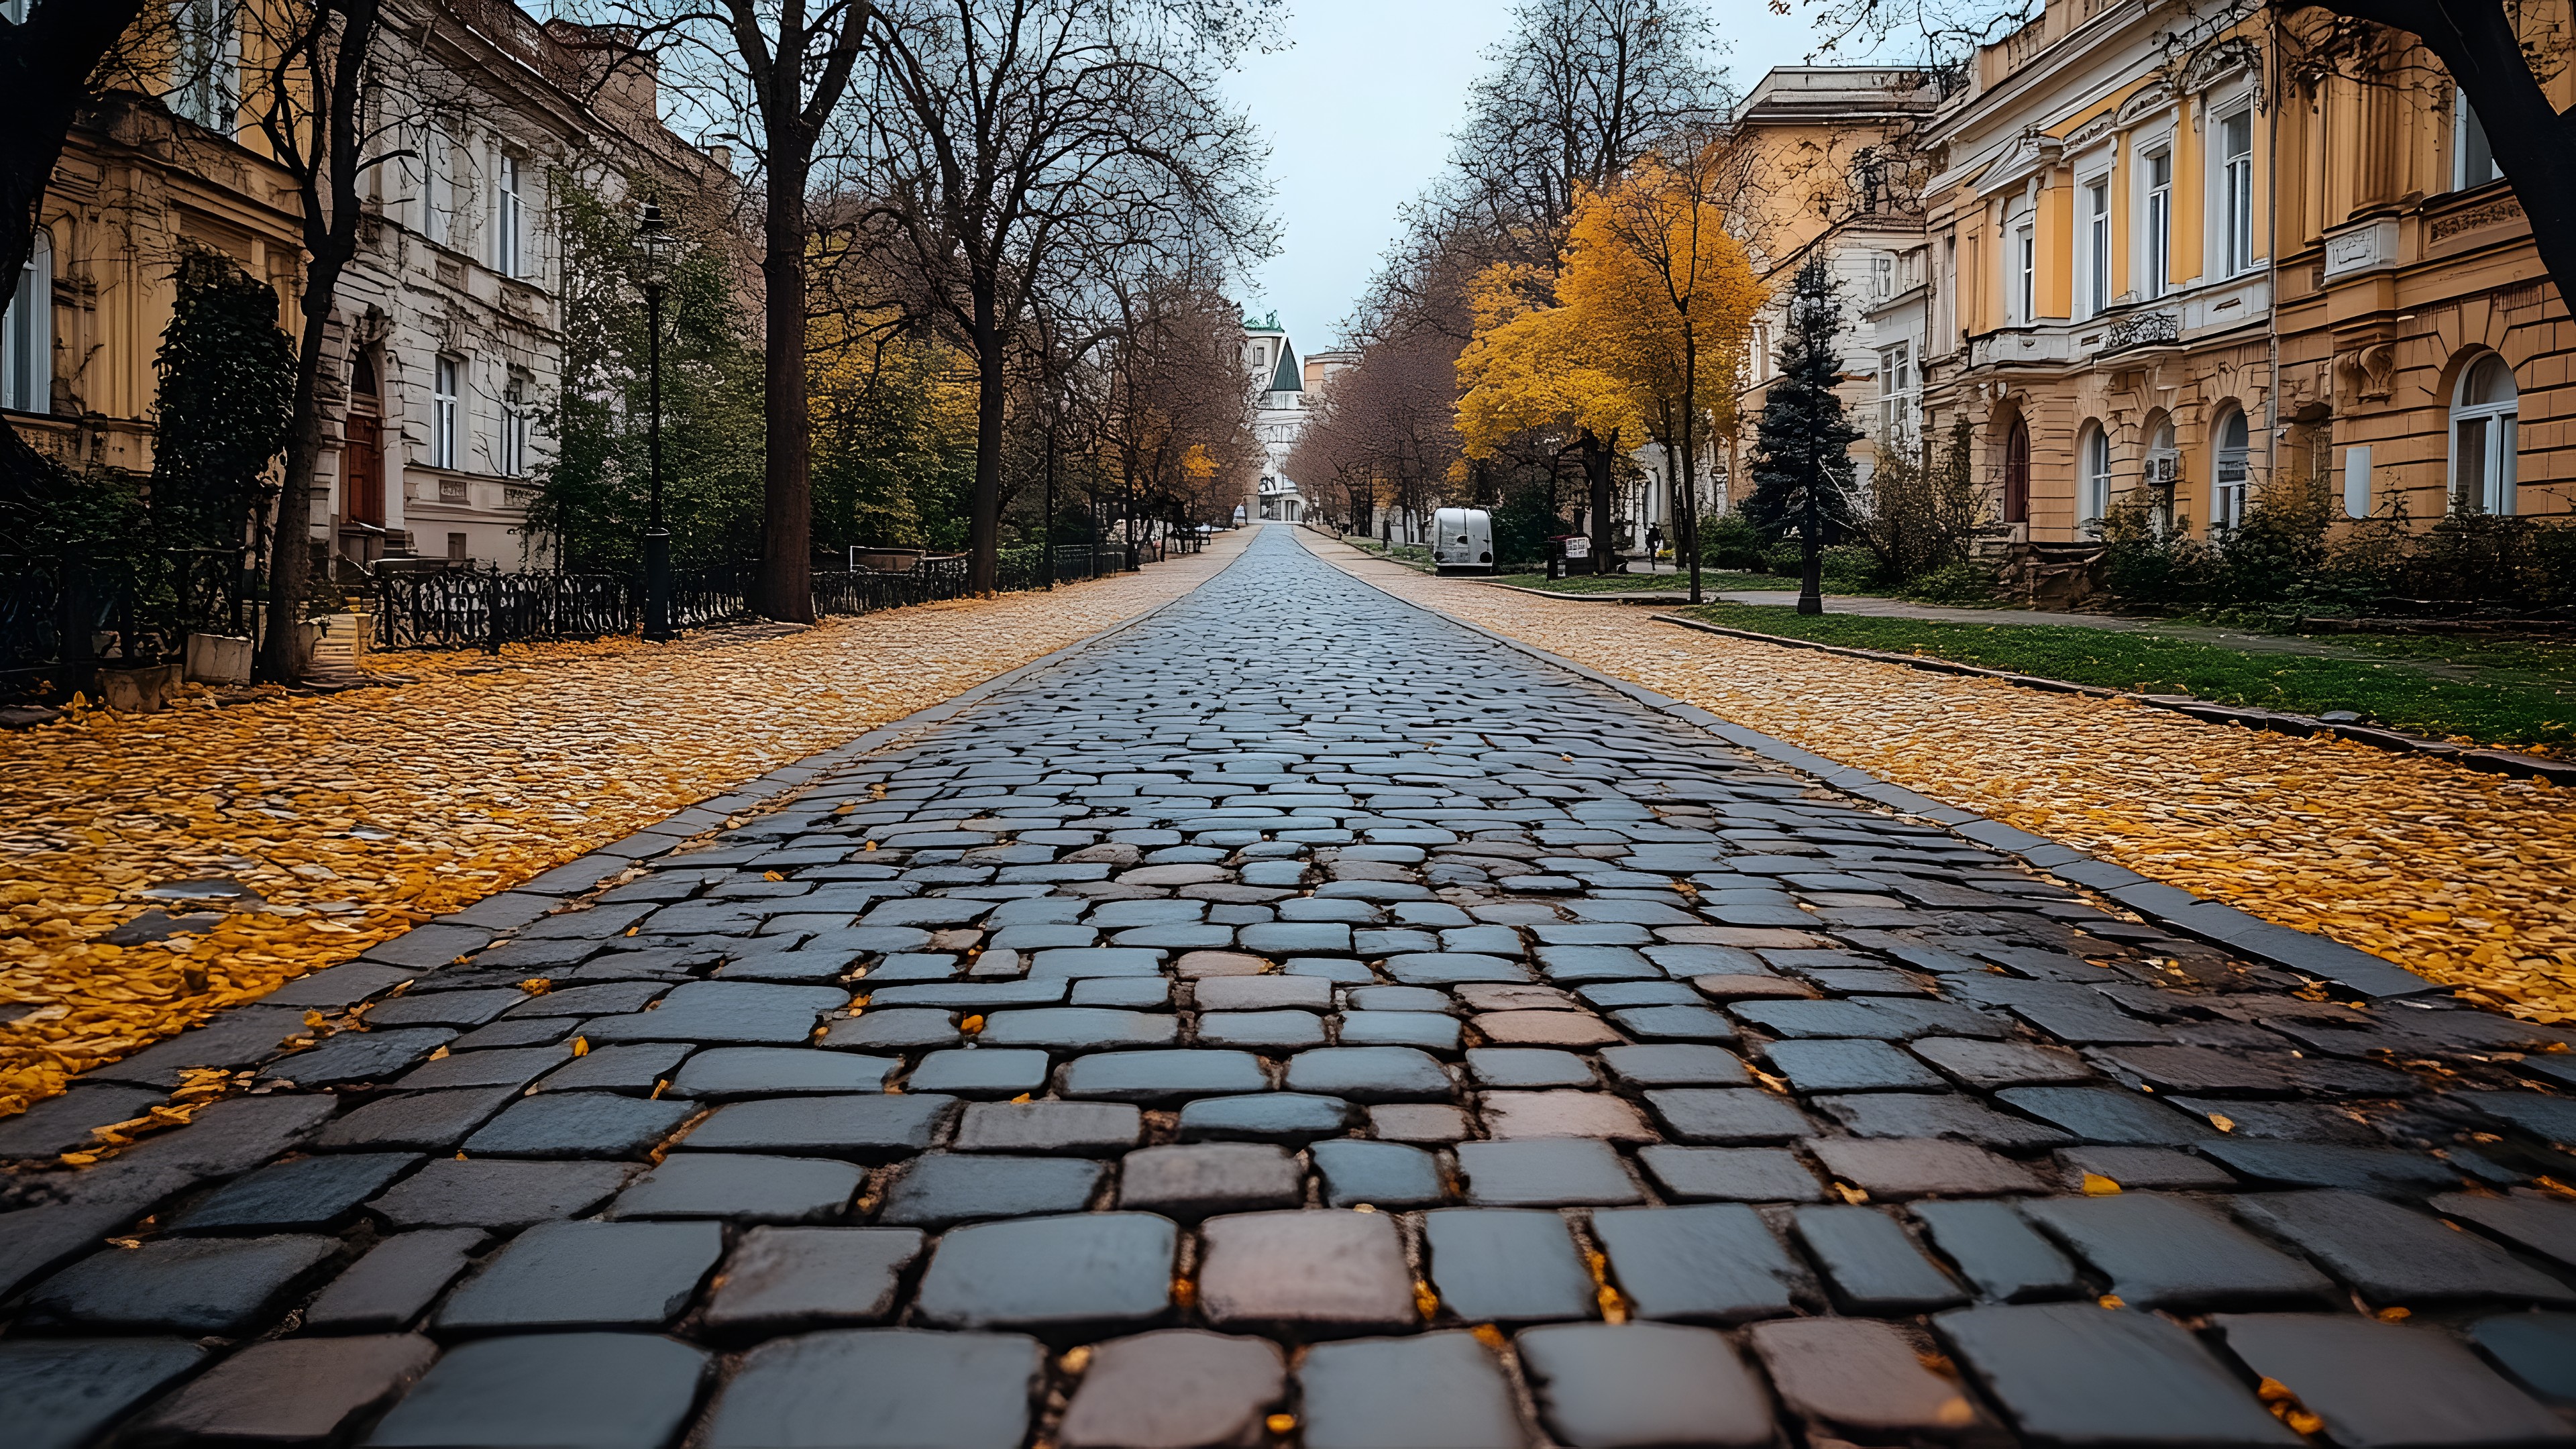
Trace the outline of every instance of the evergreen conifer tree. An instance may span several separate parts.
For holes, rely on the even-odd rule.
[[[1742,509],[1755,524],[1774,536],[1795,529],[1803,547],[1800,613],[1821,613],[1819,550],[1829,538],[1839,537],[1851,524],[1853,466],[1848,450],[1861,436],[1834,390],[1842,372],[1837,284],[1822,253],[1810,257],[1794,275],[1786,305],[1785,335],[1779,355],[1779,374],[1768,386],[1749,468],[1755,487]]]

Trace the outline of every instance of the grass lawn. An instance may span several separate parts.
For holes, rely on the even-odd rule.
[[[1994,625],[1840,615],[1802,616],[1778,607],[1717,604],[1690,612],[1714,624],[1850,647],[1920,654],[1962,663],[2142,693],[2185,694],[2212,701],[2312,715],[2347,709],[2373,723],[2413,733],[2519,748],[2576,746],[2576,644],[2431,635],[2312,635],[2319,644],[2371,658],[2332,658],[2255,651],[2153,633],[2017,624]],[[2468,678],[2447,678],[2424,672],[2425,664],[2466,672]]]
[[[1688,574],[1638,574],[1578,575],[1550,581],[1543,572],[1497,575],[1495,582],[1562,593],[1611,593],[1647,590],[1688,592]],[[1742,590],[1795,590],[1801,586],[1798,579],[1735,571],[1702,570],[1702,585],[1704,594]]]

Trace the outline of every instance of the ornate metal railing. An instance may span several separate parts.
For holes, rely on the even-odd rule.
[[[86,689],[96,669],[164,664],[179,658],[192,631],[255,636],[259,623],[256,581],[244,572],[244,549],[181,549],[108,560],[75,555],[0,558],[0,698]]]

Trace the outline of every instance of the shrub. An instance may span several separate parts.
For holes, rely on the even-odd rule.
[[[1908,581],[1903,590],[1904,596],[1926,603],[1960,606],[1979,606],[1996,602],[1996,576],[1991,568],[1967,560],[1949,564]]]
[[[1739,513],[1729,513],[1703,522],[1699,532],[1699,550],[1703,567],[1757,571],[1765,566],[1764,541],[1760,531],[1749,519]]]

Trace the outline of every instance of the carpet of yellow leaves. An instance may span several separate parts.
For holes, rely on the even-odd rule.
[[[1311,537],[1320,554],[1391,591],[1913,789],[2291,927],[2310,930],[2393,960],[2478,1000],[2542,1022],[2576,1022],[2576,811],[2563,791],[2368,746],[2215,726],[2127,701],[2102,701],[1699,633],[1651,621],[1649,609],[1547,599],[1469,581],[1432,578]]]
[[[368,666],[405,684],[213,708],[201,697],[157,716],[96,713],[0,737],[0,1116],[61,1090],[68,1075],[112,1061],[303,973],[337,963],[435,913],[459,909],[746,780],[910,714],[1187,592],[1240,552],[1241,533],[1202,554],[1055,591],[919,606],[779,633],[709,631],[660,648],[631,639],[510,647],[495,660],[478,654],[374,656]],[[265,898],[265,908],[231,912],[206,933],[120,949],[100,939],[153,902],[140,892],[163,881],[233,878]]]

